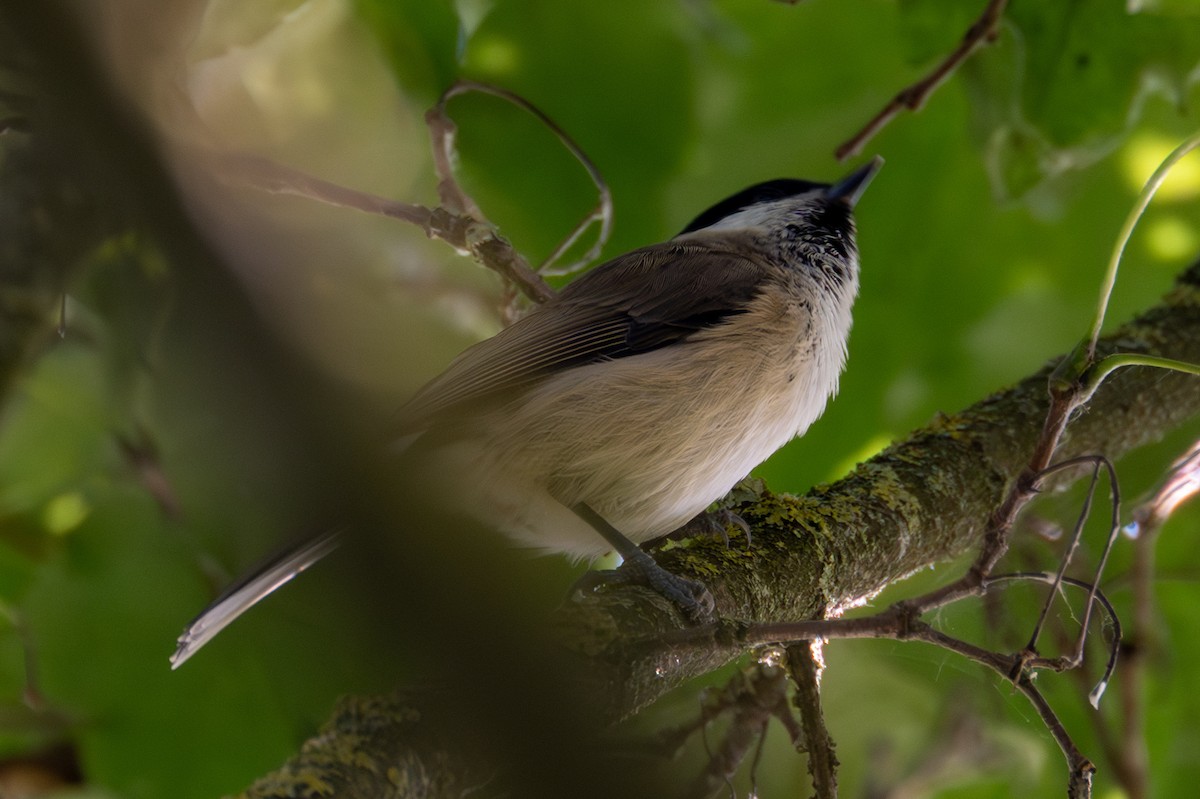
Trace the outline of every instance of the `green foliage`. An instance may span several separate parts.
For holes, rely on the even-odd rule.
[[[1150,5],[1134,14],[1122,0],[1080,0],[1058,3],[1012,1],[1007,10],[998,43],[989,54],[971,61],[961,72],[965,87],[972,97],[972,114],[980,145],[988,154],[997,190],[1008,196],[1021,196],[1061,172],[1085,167],[1111,153],[1141,117],[1144,104],[1157,97],[1182,108],[1187,102],[1200,51],[1200,25],[1194,12],[1182,15],[1179,8]],[[918,65],[938,59],[967,27],[968,7],[958,3],[952,13],[935,0],[905,0],[903,4],[912,60]],[[938,40],[944,41],[943,50],[931,49]]]
[[[1011,17],[1019,39],[1026,44],[1021,72],[1022,109],[1028,120],[1056,147],[1070,147],[1105,139],[1121,133],[1145,91],[1156,91],[1182,103],[1200,51],[1200,27],[1195,21],[1149,11],[1130,15],[1125,3],[1112,0],[1089,0],[1082,2],[1047,4],[1032,2],[1013,2]]]
[[[173,674],[166,666],[175,635],[223,582],[312,518],[303,464],[269,409],[223,392],[229,370],[203,360],[180,321],[190,299],[173,294],[173,264],[133,237],[108,243],[71,297],[71,333],[28,369],[0,415],[0,710],[8,711],[0,748],[15,752],[65,738],[78,747],[88,779],[119,797],[208,797],[238,790],[279,763],[319,724],[338,694],[386,690],[415,667],[400,632],[369,615],[349,563],[315,569]],[[519,93],[551,116],[587,153],[612,187],[617,212],[607,256],[672,235],[700,208],[756,180],[787,176],[831,180],[848,170],[831,153],[896,94],[955,48],[982,2],[858,0],[567,3],[286,0],[269,3],[210,2],[189,46],[166,50],[163,73],[185,72],[202,116],[225,143],[265,154],[333,181],[427,204],[437,196],[421,114],[457,76],[488,81]],[[758,470],[773,491],[799,491],[833,478],[940,411],[955,411],[1071,349],[1087,326],[1113,237],[1157,158],[1199,127],[1200,16],[1190,0],[1147,2],[1132,14],[1123,0],[1012,0],[995,45],[982,49],[916,113],[903,112],[866,148],[888,162],[859,207],[863,283],[842,391],[811,431]],[[497,282],[411,227],[297,199],[250,193],[246,206],[212,223],[212,237],[241,255],[242,276],[281,341],[361,400],[375,422],[469,341],[496,329]],[[970,706],[978,728],[977,759],[932,784],[927,795],[998,796],[1059,792],[1064,773],[1057,750],[1020,696],[953,655],[893,642],[833,642],[825,688],[846,796],[912,774]],[[535,261],[545,256],[595,201],[584,171],[537,122],[495,98],[473,95],[454,100],[464,185],[517,248]],[[1163,625],[1147,684],[1149,739],[1156,796],[1192,796],[1195,784],[1196,700],[1197,514],[1184,513],[1163,532],[1156,597]],[[1200,173],[1185,163],[1132,240],[1109,317],[1113,323],[1154,302],[1200,246]],[[1044,677],[1065,724],[1099,763],[1102,790],[1114,786],[1079,685],[1064,677]],[[1197,430],[1193,428],[1127,460],[1120,472],[1127,498],[1148,490]],[[803,794],[803,760],[776,750],[759,777],[763,797]],[[566,567],[550,558],[527,589],[555,597],[571,582]],[[1111,572],[1114,600],[1127,615],[1128,542],[1119,543]],[[28,651],[45,709],[21,710]],[[157,453],[149,472],[132,461],[120,443],[148,439]],[[966,612],[945,616],[955,634],[982,635],[983,623]],[[942,568],[894,589],[875,605],[951,575]],[[1038,569],[1052,566],[1057,546],[1035,541],[1030,556]],[[1068,523],[1075,506],[1058,499],[1043,510]],[[172,513],[154,479],[164,478],[183,512]]]

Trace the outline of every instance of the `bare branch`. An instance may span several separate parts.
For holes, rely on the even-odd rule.
[[[503,239],[489,226],[468,216],[454,214],[442,208],[430,209],[420,205],[396,201],[341,186],[256,155],[235,153],[231,154],[208,154],[214,174],[225,182],[247,185],[272,193],[299,196],[337,206],[402,220],[419,226],[428,236],[444,241],[462,254],[469,255],[500,274],[536,302],[543,302],[556,294],[528,265],[507,240]]]
[[[771,717],[779,718],[795,741],[800,732],[787,707],[787,674],[780,666],[767,662],[759,662],[734,675],[721,690],[707,694],[699,720],[679,730],[705,729],[709,721],[726,712],[731,716],[728,729],[719,747],[711,752],[707,765],[682,795],[699,799],[711,796],[721,785],[729,783],[753,746],[756,750],[755,765],[761,750],[761,742]]]
[[[338,206],[407,221],[421,227],[428,236],[445,241],[462,254],[469,255],[498,273],[534,302],[544,302],[556,294],[540,275],[571,274],[597,258],[611,232],[613,213],[611,193],[599,170],[565,131],[533,104],[512,92],[482,83],[462,80],[449,87],[425,118],[431,134],[434,166],[438,177],[439,207],[435,209],[392,200],[341,186],[259,156],[242,153],[204,154],[216,174],[225,181],[248,185],[273,193],[295,195]],[[457,127],[445,109],[451,98],[470,92],[478,92],[496,96],[523,109],[547,126],[584,168],[598,191],[597,204],[536,271],[495,228],[454,177]],[[600,224],[597,239],[580,260],[562,269],[553,266],[594,221]]]
[[[835,799],[837,795],[837,769],[839,762],[835,753],[835,744],[825,724],[820,691],[820,676],[824,666],[819,654],[822,643],[819,639],[790,646],[787,650],[787,664],[791,678],[796,688],[793,703],[800,712],[804,744],[808,754],[808,770],[811,775],[815,799]]]
[[[902,90],[873,118],[857,133],[837,148],[835,155],[838,160],[843,161],[860,153],[864,145],[903,110],[919,110],[933,93],[949,78],[958,67],[978,49],[996,39],[1000,21],[1009,0],[989,0],[982,14],[968,29],[958,47],[951,53],[927,76]]]
[[[429,231],[432,212],[423,206],[396,201],[345,187],[278,163],[262,156],[246,153],[209,153],[207,157],[214,175],[225,183],[247,185],[268,193],[302,197],[331,205],[411,222]]]

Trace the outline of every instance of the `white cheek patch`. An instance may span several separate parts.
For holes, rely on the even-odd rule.
[[[814,191],[809,198],[787,197],[774,202],[757,204],[740,210],[700,230],[709,231],[738,230],[782,226],[795,223],[803,216],[802,210],[816,203],[822,193]]]

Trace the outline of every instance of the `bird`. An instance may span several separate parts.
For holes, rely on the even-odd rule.
[[[667,241],[633,250],[593,268],[510,326],[467,349],[409,399],[399,412],[391,449],[429,475],[451,475],[461,511],[526,547],[589,561],[615,550],[623,560],[620,578],[641,582],[670,599],[693,621],[712,614],[713,600],[705,585],[664,570],[639,546],[690,524],[782,445],[806,432],[835,394],[845,361],[860,273],[853,209],[884,161],[878,156],[833,184],[788,178],[760,182],[713,204]],[[171,663],[175,669],[240,614],[337,547],[343,533],[335,528],[283,553],[227,589],[180,636]]]

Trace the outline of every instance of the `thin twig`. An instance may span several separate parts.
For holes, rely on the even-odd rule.
[[[425,120],[431,136],[434,167],[438,180],[438,193],[441,206],[453,214],[471,217],[479,221],[484,221],[485,217],[475,201],[465,191],[456,180],[454,163],[457,158],[457,126],[446,112],[446,103],[452,97],[458,84],[456,83],[444,92],[435,106],[426,111]]]
[[[166,519],[177,521],[183,517],[182,507],[175,489],[162,464],[158,449],[150,433],[146,429],[139,428],[134,436],[116,435],[117,445],[129,466],[133,468],[140,484],[157,504]]]
[[[467,216],[454,214],[442,208],[431,209],[421,205],[401,202],[338,185],[256,155],[240,153],[210,154],[212,169],[221,180],[250,186],[271,193],[298,196],[336,206],[406,221],[418,226],[430,237],[442,240],[462,254],[472,256],[517,286],[534,302],[544,302],[556,294],[528,265],[509,243],[487,225]]]
[[[302,197],[332,205],[410,222],[423,228],[429,233],[432,211],[424,206],[396,201],[345,187],[278,163],[262,156],[245,153],[214,153],[209,156],[211,165],[217,177],[226,182],[246,185],[268,193]]]
[[[787,660],[788,670],[796,690],[793,699],[793,704],[799,711],[804,744],[808,754],[808,770],[811,775],[815,799],[835,799],[837,795],[837,768],[839,764],[835,754],[835,744],[825,724],[820,691],[820,674],[824,664],[819,661],[817,648],[822,645],[820,639],[809,642],[798,643],[787,648]]]
[[[451,86],[426,116],[433,144],[433,160],[438,179],[440,207],[432,209],[416,204],[400,202],[341,186],[252,154],[209,154],[214,171],[224,180],[249,185],[267,192],[299,196],[337,206],[407,221],[420,227],[429,236],[446,242],[462,254],[469,255],[496,272],[534,302],[542,303],[556,296],[554,291],[498,231],[454,178],[456,126],[446,113],[446,102],[459,94],[475,91],[500,97],[531,113],[548,126],[583,166],[597,187],[600,198],[597,206],[555,251],[555,258],[571,246],[591,222],[600,221],[600,231],[596,242],[584,256],[585,262],[596,257],[611,232],[612,208],[610,191],[596,168],[569,136],[540,110],[516,94],[480,83],[461,81]]]
[[[1107,470],[1110,486],[1111,505],[1109,533],[1095,567],[1090,592],[1081,622],[1081,632],[1072,661],[1076,666],[1082,663],[1087,632],[1095,601],[1099,594],[1099,585],[1107,565],[1108,559],[1120,533],[1120,490],[1114,466],[1109,459],[1101,456],[1099,462]],[[1096,708],[1107,685],[1111,671],[1110,667],[1103,681],[1097,684],[1089,696],[1090,703]],[[1120,634],[1118,624],[1116,632],[1118,642]],[[1113,654],[1114,661],[1117,651],[1114,647]]]
[[[1107,471],[1110,483],[1112,500],[1109,533],[1096,569],[1096,575],[1091,587],[1081,623],[1082,632],[1078,639],[1074,655],[1074,665],[1078,665],[1082,660],[1088,626],[1100,579],[1119,531],[1120,505],[1120,494],[1114,466],[1107,458],[1099,455],[1087,455],[1054,464],[1043,472],[1039,479],[1044,479],[1056,472],[1087,463],[1093,466],[1092,476],[1083,504],[1049,593],[1026,648],[1036,653],[1037,641],[1066,572],[1080,541],[1083,528],[1089,518],[1101,468]],[[1093,704],[1099,700],[1099,694],[1094,694]],[[1106,682],[1097,687],[1101,693]]]
[[[911,610],[898,603],[877,614],[865,617],[779,622],[744,625],[737,630],[721,629],[721,622],[684,629],[670,639],[671,646],[680,651],[709,646],[714,638],[732,639],[747,647],[777,644],[794,645],[817,639],[888,638],[899,640],[924,640],[921,632],[929,625],[912,614]],[[1099,605],[1107,614],[1112,625],[1115,642],[1120,643],[1121,623],[1111,602],[1093,583],[1046,572],[1020,572],[989,577],[970,594],[963,593],[959,598],[981,595],[997,584],[1017,580],[1026,580],[1077,587],[1088,591],[1088,601]],[[1076,667],[1074,655],[1066,658],[1042,658],[1026,649],[1020,655],[1006,656],[995,654],[987,665],[1004,663],[1005,673],[1022,664],[1035,668],[1043,668],[1061,671]],[[1109,677],[1115,664],[1115,644],[1105,671],[1105,680]],[[976,660],[981,649],[974,648],[963,651],[952,649]]]
[[[1068,796],[1083,799],[1091,796],[1091,783],[1095,768],[1074,743],[1065,727],[1034,684],[1030,673],[1020,668],[1023,662],[1021,654],[1006,657],[944,634],[928,625],[922,623],[912,630],[913,639],[932,643],[963,655],[1012,680],[1016,688],[1029,699],[1045,725],[1060,747],[1068,763],[1069,772],[1068,787]],[[1018,669],[1014,676],[1014,666]]]
[[[1036,709],[1045,725],[1058,744],[1068,763],[1069,774],[1067,796],[1071,799],[1089,799],[1092,795],[1092,782],[1096,770],[1094,765],[1076,746],[1061,721],[1032,681],[1030,675],[1024,674],[1015,684]]]
[[[991,576],[985,583],[985,589],[989,589],[993,584],[1016,580],[1028,580],[1041,582],[1056,586],[1067,585],[1088,590],[1088,602],[1098,604],[1106,613],[1112,629],[1112,642],[1109,649],[1109,655],[1101,680],[1091,688],[1090,698],[1095,696],[1094,707],[1099,696],[1110,681],[1116,666],[1123,634],[1120,619],[1115,608],[1105,594],[1096,588],[1095,584],[1074,578],[1043,572],[1018,572],[1010,574]],[[1055,658],[1026,657],[1026,666],[1035,669],[1043,668],[1059,672],[1075,669],[1079,664],[1079,655],[1073,654],[1067,657]],[[1085,622],[1081,622],[1081,632],[1077,640],[1077,650],[1082,647],[1087,628]]]
[[[902,90],[872,119],[856,134],[837,148],[835,155],[838,160],[843,161],[858,154],[866,143],[895,117],[905,110],[919,110],[933,93],[950,77],[957,68],[979,48],[994,41],[998,35],[1000,21],[1009,0],[990,0],[980,17],[968,28],[960,44],[927,76]]]
[[[683,795],[699,799],[710,796],[721,785],[731,785],[732,778],[752,747],[761,742],[770,718],[775,717],[780,719],[793,737],[799,735],[799,730],[789,711],[787,701],[787,675],[781,667],[764,663],[758,663],[734,676],[718,694],[707,701],[701,715],[704,722],[699,727],[705,731],[708,721],[727,710],[732,712],[729,726],[721,745],[715,750],[709,750],[709,760],[705,768]],[[761,750],[757,748],[755,763]]]
[[[1082,531],[1089,517],[1092,504],[1098,483],[1100,465],[1090,456],[1086,456],[1084,460],[1073,459],[1076,463],[1063,463],[1054,465],[1044,472],[1043,477],[1054,471],[1066,469],[1084,462],[1090,462],[1093,466],[1091,478],[1082,506],[1064,551],[1059,561],[1059,566],[1026,646],[1029,651],[1036,652],[1038,641],[1055,599],[1059,594],[1063,577],[1073,558],[1082,535]]]
[[[552,132],[585,170],[597,190],[598,198],[596,206],[584,217],[536,270],[538,274],[556,276],[573,274],[597,258],[611,233],[613,214],[611,191],[599,170],[567,132],[542,111],[520,95],[492,85],[468,80],[459,80],[444,92],[437,105],[425,115],[434,139],[435,166],[439,179],[439,193],[443,204],[481,220],[483,216],[476,203],[463,190],[453,175],[455,126],[446,113],[446,104],[454,97],[473,92],[487,94],[505,100],[535,117]],[[593,222],[600,223],[597,239],[578,261],[561,268],[553,266],[578,240]]]
[[[1062,671],[1077,667],[1091,614],[1085,614],[1076,654],[1058,658],[1039,658],[1031,646],[1014,654],[1004,655],[942,633],[913,615],[913,609],[898,603],[878,614],[860,619],[831,619],[744,626],[739,632],[741,641],[746,644],[791,643],[788,650],[790,658],[810,641],[825,638],[883,637],[931,643],[984,665],[1012,682],[1032,703],[1063,752],[1069,767],[1068,789],[1071,796],[1089,797],[1094,766],[1075,745],[1059,719],[1032,683],[1031,673],[1039,669]],[[971,591],[980,595],[999,583],[1017,580],[1036,580],[1053,586],[1068,585],[1087,590],[1089,609],[1094,602],[1105,610],[1113,627],[1114,640],[1102,679],[1092,693],[1093,703],[1110,679],[1115,666],[1122,628],[1114,607],[1095,584],[1057,574],[1040,572],[1002,575],[987,578]],[[810,730],[812,699],[798,696],[797,700],[810,753],[810,767],[818,797],[836,795],[836,762],[831,745],[821,753],[813,754],[821,745],[820,731]],[[805,684],[803,671],[798,676],[793,661],[789,660],[795,681],[801,690]],[[719,636],[718,624],[705,626],[710,635]],[[1084,461],[1055,465],[1052,472]],[[692,628],[691,633],[697,641],[701,636],[700,628]],[[939,606],[946,603],[946,594],[939,597]],[[958,598],[968,595],[963,588]]]

